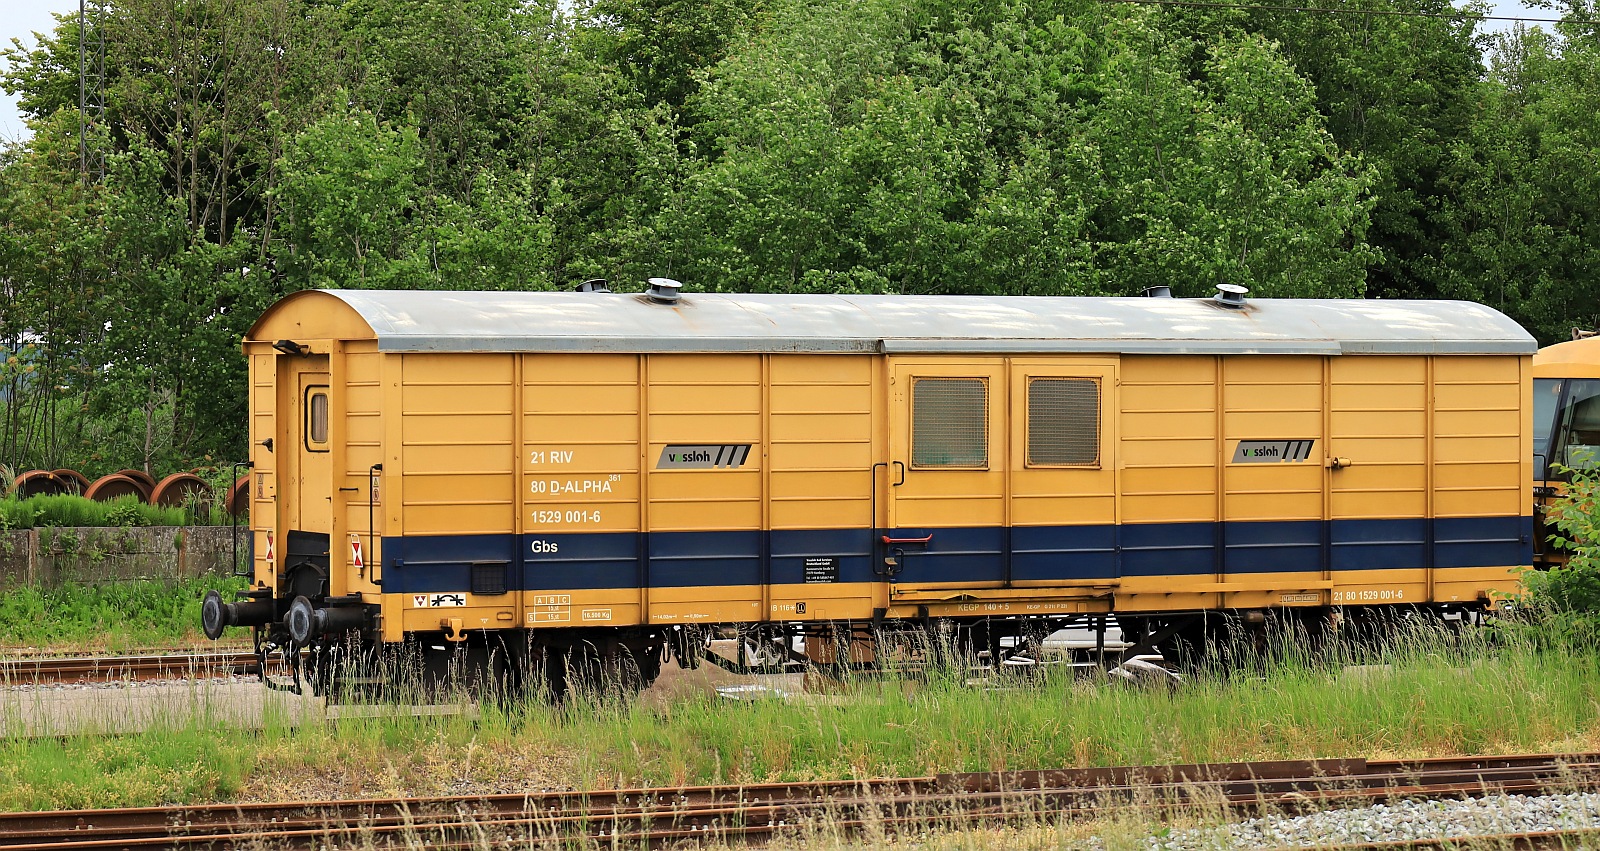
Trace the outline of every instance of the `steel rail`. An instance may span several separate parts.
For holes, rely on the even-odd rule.
[[[255,674],[259,670],[256,654],[246,651],[236,652],[182,653],[114,656],[48,657],[0,660],[0,685],[82,682],[144,681],[218,676],[234,674]]]
[[[1570,829],[1448,838],[1426,838],[1315,846],[1321,851],[1424,851],[1428,849],[1447,849],[1451,851],[1465,847],[1478,847],[1494,849],[1498,851],[1533,851],[1537,849],[1573,849],[1575,844],[1600,840],[1600,827],[1576,827]]]
[[[1145,810],[1220,807],[1233,811],[1291,810],[1410,797],[1456,797],[1600,787],[1600,753],[1398,761],[1334,760],[960,774],[898,779],[405,799],[244,804],[0,814],[0,847],[12,850],[235,847],[265,842],[309,849],[345,838],[376,846],[475,847],[487,836],[523,841],[586,837],[624,845],[651,846],[697,838],[758,840],[816,821],[833,830],[857,831],[929,824],[954,825]]]

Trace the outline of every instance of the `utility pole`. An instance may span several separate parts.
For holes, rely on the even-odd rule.
[[[103,146],[96,144],[94,153],[90,151],[90,129],[104,127],[106,110],[105,99],[106,78],[105,59],[104,0],[79,0],[79,67],[80,167],[83,181],[86,185],[103,179],[105,175],[105,157]]]

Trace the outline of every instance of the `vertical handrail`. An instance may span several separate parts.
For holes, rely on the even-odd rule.
[[[870,509],[871,514],[870,525],[872,531],[871,538],[870,566],[875,575],[878,571],[880,559],[877,540],[880,534],[886,528],[878,525],[877,501],[878,495],[878,477],[877,472],[880,467],[884,469],[886,473],[889,466],[888,462],[877,462],[872,465],[870,471],[871,480],[870,499]]]
[[[368,497],[369,503],[368,556],[371,567],[370,572],[372,584],[381,588],[382,582],[378,568],[381,560],[375,545],[375,505],[377,501],[377,484],[378,476],[383,470],[383,463],[376,463],[369,468],[369,482]]]
[[[238,514],[231,510],[233,506],[227,506],[230,516],[231,550],[231,573],[235,576],[253,577],[253,563],[250,570],[240,572],[238,557]],[[253,469],[253,461],[245,461],[232,463],[233,481],[238,481],[240,469]],[[251,492],[247,482],[247,493]],[[247,499],[247,503],[253,500]]]

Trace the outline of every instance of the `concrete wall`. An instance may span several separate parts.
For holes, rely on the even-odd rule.
[[[48,528],[0,532],[0,590],[26,585],[51,588],[66,584],[91,584],[143,579],[173,580],[230,572],[233,546],[230,527],[89,527],[85,528]],[[238,556],[241,567],[249,564],[249,530],[238,528]]]

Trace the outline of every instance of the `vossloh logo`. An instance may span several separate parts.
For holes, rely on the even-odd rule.
[[[1254,463],[1303,462],[1309,460],[1316,441],[1312,438],[1298,440],[1240,440],[1231,463]]]
[[[707,469],[723,467],[730,468],[742,467],[748,459],[752,444],[671,444],[663,448],[656,469]]]

